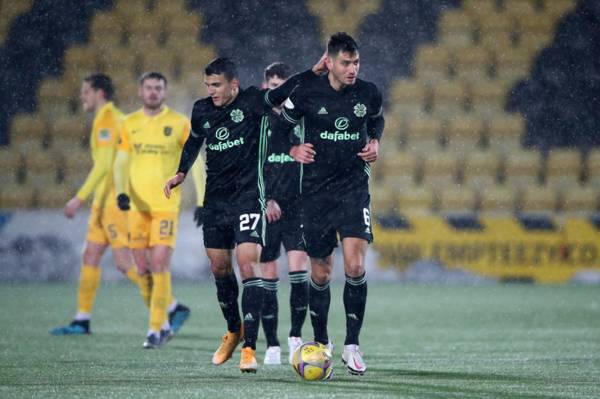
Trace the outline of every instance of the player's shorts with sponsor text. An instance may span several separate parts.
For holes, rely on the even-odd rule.
[[[302,222],[300,215],[300,204],[289,206],[285,204],[279,204],[282,210],[282,217],[277,221],[266,224],[265,233],[265,241],[261,253],[261,257],[260,261],[263,263],[274,261],[280,256],[280,248],[282,244],[286,252],[294,250],[302,251],[306,251],[306,248],[303,235]]]
[[[240,201],[237,205],[225,204],[225,201],[213,204],[204,202],[204,213],[203,232],[205,248],[222,249],[233,249],[236,244],[247,243],[256,243],[262,245],[263,215],[258,200],[252,199],[244,202]]]
[[[178,212],[160,211],[155,212],[151,211],[139,211],[131,210],[127,212],[130,237],[129,247],[133,249],[141,249],[151,247],[157,245],[164,245],[173,248],[175,247],[178,226]]]
[[[364,190],[359,192],[342,194],[336,193],[322,193],[303,197],[303,208],[302,219],[307,252],[310,257],[321,258],[329,256],[337,245],[337,234],[341,240],[348,237],[361,238],[370,243],[373,239],[370,206],[370,194]]]
[[[105,245],[109,244],[114,248],[128,247],[128,226],[126,213],[120,210],[115,206],[108,206],[104,207],[96,206],[92,206],[91,213],[89,219],[86,240],[92,242]]]

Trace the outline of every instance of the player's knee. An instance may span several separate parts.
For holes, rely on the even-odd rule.
[[[362,276],[365,272],[364,264],[360,263],[353,263],[351,264],[345,265],[345,271],[346,275],[353,278]]]

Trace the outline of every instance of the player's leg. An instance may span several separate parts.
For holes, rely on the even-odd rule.
[[[108,245],[108,237],[106,236],[102,227],[102,216],[103,212],[102,208],[94,207],[91,212],[90,218],[88,224],[88,229],[84,251],[82,257],[82,263],[78,288],[78,296],[77,313],[70,325],[55,328],[49,331],[54,335],[67,335],[90,334],[90,322],[91,314],[96,295],[97,290],[100,284],[101,276],[101,270],[99,266],[100,261]]]
[[[245,242],[237,244],[235,252],[243,287],[242,298],[242,309],[244,329],[244,340],[240,364],[240,368],[242,372],[256,372],[257,368],[257,364],[255,354],[257,337],[258,333],[262,307],[264,296],[264,290],[262,278],[261,266],[259,262],[259,244],[252,242]]]
[[[267,347],[264,358],[264,364],[273,365],[281,364],[281,355],[280,344],[277,336],[278,318],[278,301],[277,294],[279,282],[277,262],[274,260],[269,262],[263,263],[263,282],[264,292],[263,305],[261,311],[261,319],[267,343]]]
[[[267,343],[267,347],[264,358],[264,364],[271,365],[281,364],[281,353],[280,344],[277,336],[278,318],[278,300],[277,295],[279,280],[277,260],[280,254],[281,238],[281,221],[268,224],[265,229],[265,242],[260,252],[260,261],[262,265],[263,281],[264,292],[263,305],[261,311],[261,318],[263,329]]]
[[[288,345],[289,361],[291,364],[293,352],[302,344],[302,327],[306,318],[309,302],[309,286],[308,267],[309,259],[307,253],[303,250],[291,250],[287,252],[289,270],[291,326],[288,338]]]
[[[331,299],[330,284],[331,276],[333,268],[333,255],[331,252],[329,255],[321,257],[311,257],[311,273],[309,293],[309,306],[311,319],[311,323],[313,327],[314,335],[314,340],[325,345],[329,344],[328,329],[327,330],[328,317]]]
[[[150,249],[150,265],[152,273],[153,286],[150,304],[150,313],[148,337],[152,336],[153,339],[160,345],[164,343],[171,333],[167,312],[172,289],[171,284],[170,263],[172,252],[172,247],[165,245],[153,245]]]
[[[340,236],[342,243],[346,281],[344,288],[343,298],[346,316],[346,337],[342,356],[342,360],[351,374],[363,375],[367,368],[359,348],[359,335],[363,323],[367,297],[367,285],[365,271],[365,258],[368,245],[373,239],[370,218],[369,198],[366,194],[361,200],[360,196],[355,206],[346,204],[347,208],[343,215],[344,222],[339,229]]]
[[[225,363],[232,355],[243,336],[243,327],[241,321],[238,301],[239,291],[238,282],[232,266],[231,250],[234,246],[234,236],[233,229],[229,226],[211,224],[220,212],[209,210],[205,214],[205,222],[203,226],[204,243],[215,283],[218,302],[227,324],[227,332],[223,335],[221,343],[213,355],[212,364],[219,365]]]

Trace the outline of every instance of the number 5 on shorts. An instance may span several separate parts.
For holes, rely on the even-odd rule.
[[[239,220],[240,218],[240,231],[251,230],[255,230],[260,219],[260,214],[252,213],[250,214],[244,214],[240,215]],[[252,224],[250,226],[250,224],[252,220]]]

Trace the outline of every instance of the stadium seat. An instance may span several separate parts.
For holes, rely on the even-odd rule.
[[[425,215],[432,213],[436,205],[435,202],[435,197],[432,189],[425,186],[413,185],[409,186],[401,187],[398,191],[396,202],[396,208],[399,214],[414,216]]]
[[[445,137],[446,145],[448,149],[462,153],[469,153],[479,146],[481,146],[482,141],[483,123],[480,117],[474,116],[459,116],[448,119]]]
[[[381,215],[387,215],[395,213],[396,198],[392,185],[392,187],[385,185],[375,185],[371,191],[371,209],[374,214]]]
[[[573,10],[576,4],[576,0],[552,0],[544,2],[544,9],[542,10],[542,14],[552,21],[556,21],[564,16]]]
[[[492,186],[498,183],[499,174],[501,163],[500,156],[495,152],[489,150],[485,151],[480,150],[478,151],[470,151],[465,154],[465,159],[462,170],[462,180],[465,185],[481,189]]]
[[[42,147],[45,137],[49,133],[45,122],[36,114],[19,114],[13,118],[10,129],[10,141],[12,146],[23,147],[29,146],[29,144],[23,144],[26,143],[37,143],[38,147]]]
[[[427,96],[426,89],[422,83],[422,82],[415,80],[406,80],[402,79],[393,82],[390,92],[390,101],[393,109],[393,113],[405,117],[423,113],[425,108],[426,94]]]
[[[414,152],[406,151],[395,153],[395,156],[383,158],[376,163],[381,163],[381,173],[386,181],[391,182],[396,186],[413,185],[417,179],[419,164],[419,158]]]
[[[314,15],[320,19],[321,24],[322,38],[327,38],[332,34],[339,31],[343,31],[354,36],[363,18],[367,15],[375,12],[379,9],[381,0],[368,0],[357,2],[353,2],[346,0],[333,0],[324,2],[319,0],[308,0],[306,5],[309,11]]]
[[[519,210],[523,213],[549,214],[553,213],[557,210],[558,200],[558,193],[556,189],[546,186],[527,186],[523,188]]]
[[[13,209],[26,209],[34,207],[35,195],[35,190],[32,184],[18,184],[14,183],[13,185],[3,186],[0,190],[0,209],[6,210]]]
[[[479,194],[479,207],[480,213],[484,216],[497,216],[514,214],[517,200],[517,196],[514,189],[512,187],[504,185],[492,185],[478,190]]]
[[[10,1],[6,0],[4,1],[0,1],[0,46],[3,45],[4,41],[12,23],[16,17],[30,10],[33,4],[33,0]]]
[[[471,112],[487,117],[504,113],[504,110],[508,88],[506,87],[505,82],[497,80],[482,80],[482,81],[471,83],[470,88]]]
[[[178,61],[175,51],[168,48],[161,48],[154,46],[156,47],[145,47],[145,51],[142,53],[140,58],[141,62],[141,71],[159,71],[165,75],[168,79],[175,75],[176,65]]]
[[[546,160],[545,177],[546,185],[554,187],[563,187],[568,185],[580,183],[582,174],[582,157],[580,152],[575,149],[551,149]]]
[[[493,14],[482,15],[479,21],[479,27],[480,43],[487,45],[491,44],[495,38],[496,39],[503,43],[511,43],[515,34],[516,28],[515,21],[513,17],[506,13],[491,13]]]
[[[412,150],[434,150],[439,149],[441,142],[441,132],[442,124],[440,119],[433,116],[411,117],[406,121],[406,133],[405,137],[406,141],[406,147]]]
[[[467,91],[463,83],[456,81],[442,81],[432,86],[432,111],[435,115],[443,117],[451,117],[458,113],[464,113],[467,105]]]
[[[60,208],[64,207],[67,202],[73,195],[72,188],[67,185],[63,184],[52,184],[41,187],[36,190],[37,206],[43,208]]]
[[[116,0],[113,12],[121,17],[126,21],[131,20],[136,16],[141,14],[145,14],[149,13],[149,2],[146,0]]]
[[[93,71],[98,69],[98,53],[94,48],[87,45],[79,45],[68,48],[65,52],[64,64],[66,69],[84,70]]]
[[[573,184],[564,188],[561,203],[561,208],[564,213],[568,215],[590,215],[600,211],[600,193],[598,188],[590,186],[582,186],[578,184]]]
[[[457,179],[458,164],[457,155],[453,153],[440,151],[440,152],[429,153],[423,158],[422,167],[422,185],[433,187],[439,187],[451,185],[455,183]]]
[[[176,15],[174,14],[167,14],[165,17],[165,29],[168,34],[168,43],[174,43],[176,38],[181,38],[185,36],[191,36],[197,39],[202,30],[203,24],[202,16],[197,13],[193,13],[185,12],[185,14]]]
[[[117,45],[121,42],[123,35],[123,31],[126,25],[121,16],[111,11],[105,11],[103,12],[98,12],[93,15],[90,30],[90,36],[91,42],[99,44],[103,42],[112,47],[113,43]]]
[[[478,82],[482,80],[489,79],[491,66],[492,66],[492,59],[491,55],[487,49],[480,46],[474,46],[470,47],[466,47],[456,50],[454,57],[454,68],[456,78],[464,82]]]
[[[536,2],[537,4],[537,0],[504,0],[503,3],[504,7],[504,11],[509,14],[518,17],[533,17],[538,13]]]
[[[7,178],[7,180],[13,183],[17,181],[19,177],[23,172],[24,165],[22,157],[20,153],[11,148],[4,147],[0,147],[0,170],[2,170],[2,176]]]
[[[431,82],[435,82],[449,79],[450,73],[450,59],[449,51],[445,48],[435,45],[422,45],[417,49],[414,61],[414,74],[420,81]]]
[[[507,81],[515,81],[524,78],[529,74],[532,57],[528,49],[512,49],[498,50],[495,55],[496,63],[496,76],[500,79]]]
[[[50,129],[53,139],[66,139],[81,145],[86,140],[89,135],[90,127],[82,115],[65,115],[55,119],[52,123]]]
[[[458,214],[471,213],[475,212],[477,204],[477,199],[475,191],[472,188],[460,185],[448,186],[437,191],[439,201],[438,212],[445,214]]]
[[[40,105],[48,103],[62,103],[67,104],[69,100],[77,98],[77,88],[68,82],[62,79],[56,79],[52,78],[43,80],[40,85],[38,91],[38,102]]]
[[[476,20],[492,15],[497,14],[499,10],[498,9],[496,0],[462,0],[462,6],[466,14],[470,16],[472,19]]]
[[[63,153],[61,166],[65,182],[75,185],[80,185],[88,175],[93,165],[90,150],[79,149]]]
[[[444,12],[441,16],[439,22],[439,41],[441,45],[447,48],[454,48],[467,47],[473,44],[474,30],[474,24],[469,15],[462,10],[457,9]]]
[[[492,116],[489,121],[488,132],[488,142],[490,147],[497,149],[502,149],[508,151],[520,148],[522,139],[525,132],[525,119],[519,114],[506,114],[502,115]]]
[[[588,153],[585,166],[586,174],[585,172],[587,184],[600,189],[600,149],[594,149]]]
[[[56,183],[59,175],[58,173],[61,162],[61,157],[59,153],[54,151],[45,151],[36,153],[22,154],[25,161],[26,175],[26,180],[36,183]]]
[[[539,185],[540,179],[542,161],[542,157],[540,151],[514,150],[507,153],[504,168],[504,184],[510,186],[520,188],[530,187]]]

